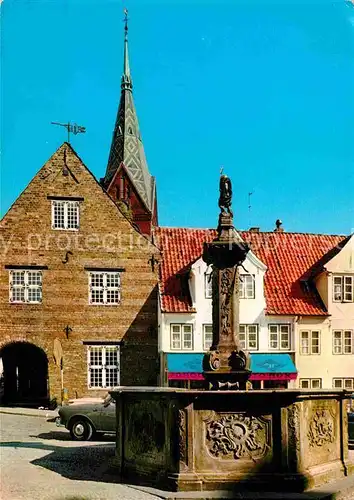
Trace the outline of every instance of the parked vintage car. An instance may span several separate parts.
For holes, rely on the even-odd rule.
[[[81,403],[77,402],[70,404],[61,406],[58,412],[59,416],[56,420],[56,426],[65,426],[69,431],[73,439],[82,441],[89,440],[99,433],[115,435],[116,423],[116,417],[115,402],[111,396],[107,395],[103,400],[95,401],[91,402],[87,400]]]
[[[354,446],[354,412],[352,412],[348,414],[348,426],[349,440],[349,444],[350,446]]]

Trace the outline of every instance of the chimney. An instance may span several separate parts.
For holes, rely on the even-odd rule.
[[[276,229],[275,227],[274,232],[284,232],[284,228],[280,226],[282,226],[282,221],[279,219],[277,219],[275,223],[276,225]]]
[[[259,233],[260,232],[260,228],[258,227],[251,227],[249,230],[249,232]]]

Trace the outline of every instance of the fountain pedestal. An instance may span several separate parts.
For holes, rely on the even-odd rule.
[[[194,491],[227,490],[237,492],[248,490],[258,491],[301,492],[344,477],[354,472],[354,464],[348,459],[348,428],[345,391],[264,390],[260,391],[196,391],[168,388],[128,387],[119,389],[111,393],[116,402],[117,412],[116,469],[120,480],[127,483],[144,484],[171,491]]]
[[[213,340],[211,348],[204,358],[203,363],[203,374],[208,384],[210,389],[220,390],[245,389],[247,381],[251,373],[250,368],[250,356],[240,348],[239,335],[239,275],[238,268],[244,261],[249,248],[241,239],[233,226],[232,215],[222,212],[219,217],[218,236],[213,242],[204,244],[203,259],[207,264],[212,266],[212,280]]]

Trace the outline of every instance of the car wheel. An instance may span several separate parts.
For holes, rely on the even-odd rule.
[[[70,427],[70,431],[71,437],[75,440],[83,441],[91,439],[93,435],[94,431],[94,429],[92,425],[89,421],[79,418],[81,419],[76,419],[71,423]]]

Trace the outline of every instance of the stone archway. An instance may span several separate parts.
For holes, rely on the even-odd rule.
[[[39,406],[48,404],[48,360],[44,351],[36,345],[26,342],[13,342],[2,347],[0,354],[3,370],[3,376],[2,403],[7,405],[28,406]]]

